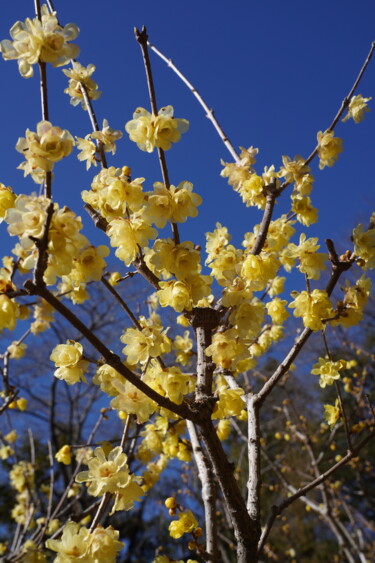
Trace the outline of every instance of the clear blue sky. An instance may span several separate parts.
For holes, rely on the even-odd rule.
[[[375,37],[374,25],[375,7],[373,0],[340,0],[305,2],[287,0],[215,2],[192,0],[185,2],[145,0],[134,2],[83,0],[76,2],[54,1],[61,23],[74,22],[82,29],[77,42],[82,50],[79,60],[82,64],[94,63],[98,69],[94,76],[104,94],[94,106],[100,121],[105,117],[113,128],[123,129],[124,137],[118,144],[118,152],[108,163],[118,166],[129,165],[133,170],[133,177],[145,176],[147,189],[161,179],[156,154],[141,153],[128,139],[123,128],[137,106],[150,108],[140,51],[133,34],[133,27],[146,25],[152,42],[169,56],[191,80],[215,112],[224,129],[236,147],[253,145],[260,148],[258,172],[266,165],[281,166],[281,155],[308,155],[314,146],[317,132],[327,127],[353,82]],[[189,180],[204,199],[198,219],[181,226],[182,237],[204,245],[204,232],[213,229],[217,220],[227,225],[239,246],[243,234],[261,219],[261,212],[244,207],[239,198],[220,176],[220,159],[232,160],[197,102],[183,84],[160,60],[152,57],[159,106],[171,104],[175,107],[175,115],[190,120],[190,132],[166,154],[172,183]],[[319,227],[309,227],[307,235],[333,238],[347,234],[358,221],[367,221],[370,209],[374,206],[374,153],[375,109],[371,110],[362,124],[347,123],[338,125],[337,134],[344,139],[344,151],[334,168],[318,172],[316,162],[312,169],[316,178],[312,201],[321,210]],[[37,187],[30,178],[24,179],[16,167],[23,158],[13,149],[18,137],[23,136],[26,128],[33,130],[40,119],[40,109],[37,68],[34,79],[25,80],[19,76],[16,62],[0,61],[1,85],[0,100],[2,131],[0,138],[0,181],[11,186],[18,193],[29,193]],[[69,97],[62,92],[68,81],[60,69],[49,69],[50,118],[53,123],[69,130],[74,135],[83,136],[91,131],[87,114],[69,105]],[[83,216],[87,225],[91,222],[81,207],[79,195],[82,189],[88,189],[95,169],[86,174],[84,166],[72,156],[55,166],[54,198],[62,205],[66,203]],[[11,25],[18,19],[23,20],[34,13],[33,0],[3,3],[0,27],[0,39],[8,38]],[[375,57],[357,93],[375,97]],[[285,195],[277,208],[289,210],[289,197]],[[98,232],[93,242],[105,242],[105,236]],[[88,226],[86,233],[95,232]]]

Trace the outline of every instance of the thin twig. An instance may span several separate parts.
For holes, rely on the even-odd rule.
[[[240,164],[240,158],[233,146],[228,137],[224,132],[218,121],[214,115],[214,111],[210,109],[202,97],[197,90],[181,71],[176,66],[171,59],[168,59],[164,54],[148,41],[147,43],[151,50],[159,56],[172,70],[182,81],[188,88],[198,101],[206,113],[206,117],[210,120],[225,146],[237,164]]]
[[[136,27],[134,30],[136,39],[141,48],[143,57],[149,94],[152,112],[156,117],[158,114],[156,96],[150,60],[148,50],[148,35],[145,27],[144,26],[140,32]],[[157,147],[158,156],[163,180],[165,186],[169,191],[170,187],[170,183],[168,170],[166,162],[164,150],[159,147]],[[174,241],[177,246],[180,242],[178,227],[176,223],[171,223]]]
[[[101,281],[106,288],[116,299],[132,321],[134,325],[137,329],[141,331],[142,327],[139,322],[126,303],[115,289],[108,281],[104,276],[101,279]]]
[[[329,126],[326,130],[329,131],[333,131],[344,111],[348,107],[350,100],[359,84],[360,81],[370,61],[372,56],[375,49],[375,42],[372,42],[370,50],[360,71],[354,83],[349,92],[343,100],[341,104],[340,108]],[[308,157],[304,162],[304,166],[308,165],[318,153],[319,143],[316,146]],[[280,194],[286,187],[293,182],[288,181],[283,183],[279,190]]]

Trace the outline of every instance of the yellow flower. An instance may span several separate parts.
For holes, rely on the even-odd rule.
[[[289,243],[283,255],[284,258],[290,257],[294,259],[298,259],[300,263],[298,267],[299,271],[306,274],[309,279],[319,280],[321,271],[325,269],[325,263],[329,256],[325,253],[319,253],[317,252],[320,247],[317,243],[319,238],[312,238],[306,239],[306,236],[303,232],[300,236],[299,246],[292,243]]]
[[[37,17],[32,20],[28,17],[24,22],[18,21],[11,27],[10,34],[13,41],[5,40],[1,41],[1,47],[2,55],[5,60],[12,60],[17,59],[20,73],[25,79],[33,76],[33,70],[32,65],[37,63],[38,61],[51,63],[55,67],[64,65],[79,55],[79,50],[78,46],[68,43],[77,37],[79,33],[78,27],[74,24],[70,23],[62,27],[58,23],[55,11],[50,14],[46,5],[42,5],[41,10],[42,16],[40,21]]]
[[[72,340],[68,339],[66,344],[60,344],[55,347],[50,355],[50,359],[54,362],[58,369],[54,372],[54,376],[65,381],[70,385],[72,385],[77,382],[86,381],[84,373],[87,370],[88,362],[82,359],[83,349],[81,344]]]
[[[98,85],[91,77],[96,68],[93,64],[89,64],[86,68],[76,61],[72,61],[72,69],[64,69],[62,72],[70,79],[68,88],[63,91],[71,97],[70,103],[74,106],[77,106],[80,102],[83,109],[87,110],[82,91],[81,84],[84,85],[88,98],[95,100],[101,96],[101,93],[98,89]]]
[[[167,151],[172,144],[179,141],[182,133],[186,132],[189,127],[188,121],[184,119],[177,119],[173,117],[174,110],[172,106],[167,106],[160,109],[157,116],[140,107],[136,109],[133,115],[133,119],[126,124],[125,129],[129,135],[130,139],[135,142],[140,149],[147,152],[153,152],[155,146]]]
[[[364,119],[365,113],[370,111],[367,106],[367,102],[368,102],[373,98],[365,98],[361,95],[356,95],[351,98],[348,108],[348,112],[346,116],[342,120],[343,122],[351,118],[357,123],[361,122]]]
[[[325,412],[325,416],[327,423],[331,426],[335,424],[339,419],[341,415],[341,412],[339,406],[339,401],[337,398],[334,406],[328,404],[324,405]]]
[[[11,188],[6,186],[0,182],[0,223],[5,216],[7,210],[13,207],[16,199],[16,195],[13,192]]]
[[[13,342],[8,346],[9,357],[12,359],[18,359],[22,358],[25,354],[27,347],[27,345],[23,343]]]
[[[74,144],[74,140],[72,136],[68,131],[52,125],[49,121],[42,121],[37,124],[37,131],[33,132],[27,129],[25,138],[19,138],[16,146],[16,150],[24,155],[26,159],[18,168],[24,170],[24,176],[30,174],[36,183],[44,182],[45,172],[51,172],[55,163],[68,156],[71,152]]]
[[[17,303],[6,295],[0,295],[0,332],[5,328],[12,330],[15,328],[17,319],[19,316],[19,308]]]
[[[275,297],[273,300],[266,304],[267,312],[271,316],[273,324],[281,324],[288,318],[289,314],[284,307],[288,304],[286,300],[282,300],[278,297]]]
[[[88,493],[94,496],[99,496],[107,492],[115,493],[120,488],[126,486],[131,479],[127,462],[127,457],[120,445],[109,452],[108,457],[106,457],[101,447],[96,448],[92,457],[85,462],[88,466],[88,471],[81,471],[76,477],[76,481],[80,483],[88,481],[89,483]]]
[[[121,382],[119,381],[114,381],[113,384],[117,390],[117,395],[110,403],[111,407],[125,412],[128,414],[135,414],[139,423],[146,422],[155,411],[157,406],[155,402],[150,399],[142,392],[128,381]]]
[[[292,195],[292,211],[296,214],[297,220],[301,223],[306,226],[310,226],[312,224],[317,222],[318,218],[318,210],[312,206],[310,197],[297,194],[298,195]]]
[[[319,131],[317,135],[318,145],[318,155],[320,160],[319,164],[319,168],[322,169],[326,166],[332,167],[337,159],[339,154],[343,151],[343,141],[339,138],[335,138],[333,131],[328,130],[324,132]]]
[[[373,228],[366,231],[363,225],[359,224],[353,231],[354,252],[361,260],[360,265],[365,269],[371,269],[375,267],[375,229]]]
[[[111,525],[104,529],[101,525],[98,525],[91,534],[90,543],[90,553],[91,561],[95,563],[105,562],[106,563],[115,563],[117,557],[117,553],[124,547],[124,543],[118,541],[119,535],[119,531],[115,530]]]
[[[99,159],[97,156],[97,147],[95,143],[91,139],[91,135],[89,134],[84,138],[76,137],[76,146],[79,151],[82,151],[77,155],[78,161],[86,161],[86,170],[90,169],[91,165],[98,166]]]
[[[60,563],[66,563],[77,560],[90,561],[89,557],[87,557],[90,545],[90,531],[86,528],[74,522],[68,522],[64,527],[61,539],[57,540],[53,539],[48,539],[45,543],[47,548],[58,553],[55,562]]]
[[[335,361],[331,361],[324,358],[319,358],[318,363],[316,363],[311,371],[312,374],[320,376],[319,383],[320,387],[324,388],[328,385],[333,385],[334,381],[340,378],[340,371],[346,367],[346,362],[343,360]]]
[[[55,459],[59,462],[63,463],[65,465],[70,465],[71,461],[71,449],[69,445],[64,445],[55,455]]]
[[[323,329],[324,325],[321,320],[331,318],[333,315],[332,306],[327,295],[326,291],[315,289],[310,294],[306,291],[299,292],[295,291],[291,294],[295,299],[288,306],[295,309],[294,314],[295,317],[302,317],[304,325],[314,331]]]
[[[177,312],[181,312],[185,310],[190,311],[192,308],[192,301],[190,289],[186,282],[172,280],[165,282],[159,282],[160,290],[156,292],[161,306],[163,307],[170,306]]]
[[[101,131],[95,131],[91,134],[91,138],[99,141],[102,145],[105,152],[111,152],[113,156],[116,151],[116,146],[114,142],[123,137],[121,131],[112,129],[109,125],[107,119],[103,119],[103,126]]]
[[[219,391],[219,399],[217,403],[215,403],[214,409],[212,415],[212,419],[222,419],[227,418],[233,416],[238,416],[244,408],[244,402],[242,398],[244,394],[244,390],[240,388],[236,389],[222,389],[222,387]]]
[[[172,538],[177,539],[181,537],[186,533],[190,533],[194,531],[194,529],[198,527],[198,523],[193,514],[190,510],[188,510],[179,513],[178,517],[179,519],[171,522],[169,526],[169,532]]]

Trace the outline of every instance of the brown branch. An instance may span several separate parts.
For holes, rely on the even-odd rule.
[[[194,309],[190,322],[195,330],[197,346],[197,382],[195,394],[195,398],[197,402],[206,401],[212,397],[212,380],[215,367],[211,359],[208,358],[205,353],[206,348],[211,344],[212,338],[212,330],[218,325],[219,319],[219,315],[217,311],[209,307],[200,308],[198,307]]]
[[[151,66],[148,49],[148,37],[146,28],[143,26],[141,32],[136,28],[134,29],[135,37],[141,48],[145,69],[148,88],[150,101],[152,112],[156,118],[158,114],[156,96]],[[170,188],[170,183],[168,170],[166,162],[164,150],[159,147],[157,147],[158,156],[162,175],[164,184],[169,191]],[[176,223],[171,223],[174,241],[177,246],[180,242],[178,227]]]
[[[266,241],[267,236],[269,227],[272,217],[274,207],[276,199],[278,193],[276,189],[276,179],[273,179],[271,183],[265,188],[266,194],[266,204],[259,232],[253,248],[251,252],[254,255],[258,255],[262,250]]]
[[[55,309],[73,326],[84,336],[101,355],[105,361],[138,389],[160,406],[167,409],[184,418],[189,419],[194,419],[193,413],[186,404],[177,405],[166,397],[164,397],[150,387],[128,368],[123,364],[118,356],[109,350],[99,338],[69,309],[45,287],[39,287],[29,280],[24,283],[25,289],[31,294],[36,294],[43,298]]]
[[[139,322],[126,303],[115,289],[108,281],[104,276],[101,279],[101,281],[106,288],[116,299],[120,304],[121,306],[125,311],[133,323],[136,328],[140,331],[142,330],[142,327]]]
[[[45,269],[46,271],[48,260],[48,240],[49,230],[51,223],[54,210],[54,205],[51,200],[47,208],[46,215],[46,219],[42,236],[41,238],[28,237],[32,239],[36,246],[38,251],[38,255],[37,262],[35,267],[33,276],[35,285],[40,286],[45,285],[44,278],[43,280]]]

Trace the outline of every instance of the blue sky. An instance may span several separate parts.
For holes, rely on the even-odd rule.
[[[178,65],[207,101],[235,146],[259,146],[258,172],[266,165],[280,166],[282,154],[308,156],[315,144],[317,131],[327,127],[353,82],[375,38],[373,25],[375,6],[371,0],[353,2],[338,0],[303,3],[295,1],[205,1],[173,2],[169,0],[133,2],[86,0],[76,2],[54,1],[61,23],[74,22],[82,29],[77,42],[82,50],[79,60],[82,64],[94,63],[98,69],[94,75],[104,95],[94,105],[99,121],[107,117],[111,126],[122,130],[124,134],[115,157],[109,157],[109,163],[117,166],[130,165],[134,176],[146,177],[146,190],[161,179],[156,154],[141,153],[128,139],[123,128],[137,106],[150,108],[140,51],[133,34],[133,27],[146,25],[152,42]],[[152,60],[159,106],[170,104],[175,107],[175,115],[190,120],[190,131],[166,154],[172,184],[189,179],[203,199],[198,219],[181,226],[182,237],[204,245],[204,233],[219,221],[229,227],[236,245],[240,245],[244,233],[261,220],[261,211],[244,207],[239,198],[220,176],[220,159],[232,160],[193,96],[163,62],[153,55]],[[344,139],[344,151],[335,167],[319,172],[315,162],[312,168],[316,179],[312,200],[320,211],[320,224],[304,231],[311,236],[339,238],[347,235],[360,220],[366,222],[374,202],[374,177],[373,173],[375,114],[373,109],[361,124],[340,123],[336,134]],[[33,130],[41,118],[37,68],[33,79],[25,80],[18,74],[17,63],[0,61],[1,82],[0,97],[2,132],[0,139],[0,181],[11,186],[18,193],[29,193],[37,187],[30,178],[24,179],[16,168],[23,158],[13,149],[19,136],[23,136],[26,128]],[[80,191],[89,188],[92,177],[99,169],[89,171],[73,155],[55,166],[54,197],[61,205],[66,204],[84,217],[86,234],[93,237],[93,243],[106,242],[104,235],[95,232],[81,207]],[[88,117],[80,108],[70,106],[68,96],[62,92],[68,82],[60,69],[49,69],[50,118],[53,123],[67,129],[74,135],[83,136],[90,132]],[[3,5],[0,29],[0,39],[8,38],[11,25],[17,20],[34,14],[33,0],[19,0]],[[375,97],[375,57],[356,93]],[[289,210],[289,197],[285,194],[276,209]],[[1,237],[6,233],[3,223]]]

